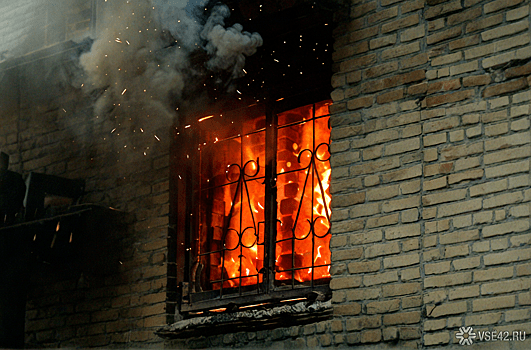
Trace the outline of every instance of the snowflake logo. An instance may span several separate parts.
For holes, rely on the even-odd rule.
[[[476,337],[476,335],[473,331],[472,327],[460,327],[459,331],[455,335],[458,340],[459,338],[459,344],[462,345],[472,345],[473,341]]]

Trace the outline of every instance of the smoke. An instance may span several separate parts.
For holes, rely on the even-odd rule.
[[[75,83],[88,96],[95,99],[94,112],[99,117],[107,117],[114,122],[112,132],[117,135],[152,134],[157,140],[162,136],[153,134],[158,127],[171,124],[180,106],[191,99],[200,100],[204,92],[203,83],[213,72],[226,71],[231,74],[223,86],[229,86],[232,80],[242,76],[246,56],[252,55],[262,43],[262,39],[258,33],[247,33],[238,23],[228,29],[224,27],[225,20],[231,13],[226,5],[216,5],[203,26],[198,19],[191,16],[186,0],[109,0],[104,2],[98,18],[98,26],[91,49],[78,58],[84,74]],[[207,55],[206,63],[202,66],[194,65],[191,57],[199,50]]]
[[[244,75],[243,70],[245,63],[245,56],[253,55],[263,42],[261,36],[257,33],[244,32],[242,24],[236,24],[226,30],[224,20],[230,16],[230,12],[227,6],[222,5],[214,7],[213,12],[206,23],[200,35],[206,42],[205,50],[212,57],[207,63],[207,67],[211,70],[230,70],[234,79]]]

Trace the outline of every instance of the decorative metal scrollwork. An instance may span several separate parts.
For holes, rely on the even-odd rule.
[[[323,216],[317,216],[312,219],[307,219],[309,226],[308,232],[300,238],[295,235],[295,231],[298,223],[301,210],[304,200],[304,194],[307,188],[309,181],[309,177],[315,175],[317,179],[319,190],[323,199],[326,197],[325,191],[320,174],[317,168],[317,161],[325,163],[329,161],[330,155],[329,144],[325,143],[321,143],[316,147],[314,151],[307,149],[301,150],[298,156],[298,161],[302,166],[302,162],[301,160],[304,153],[309,153],[310,157],[310,162],[304,167],[294,171],[306,171],[306,176],[304,182],[301,199],[298,208],[296,218],[295,218],[292,230],[294,239],[299,240],[305,240],[312,232],[315,237],[323,238],[330,233],[330,225],[325,234],[320,236],[315,231],[315,224],[317,220],[323,218]],[[325,218],[329,224],[330,222],[329,209],[325,200],[323,200],[325,214]],[[321,147],[326,147],[324,154],[328,154],[328,157],[321,159],[318,154]],[[314,193],[313,182],[311,190],[312,192],[312,207],[313,209]],[[312,216],[313,218],[313,211]]]
[[[227,181],[229,181],[228,185],[237,184],[236,190],[232,202],[226,222],[223,229],[223,235],[222,237],[224,242],[229,231],[235,232],[239,238],[238,245],[231,249],[224,246],[226,250],[236,250],[240,245],[246,248],[251,248],[254,244],[249,247],[243,244],[242,239],[243,236],[248,229],[254,229],[255,243],[258,244],[258,230],[257,228],[258,224],[255,219],[251,205],[251,201],[247,184],[248,181],[252,181],[252,178],[258,175],[260,170],[259,157],[257,161],[251,160],[247,161],[242,168],[239,164],[233,164],[229,165],[226,174]],[[245,228],[239,232],[236,230],[229,227],[231,219],[234,215],[234,210],[236,203],[240,203],[240,219],[243,214],[243,189],[245,191],[253,225]],[[230,178],[230,169],[234,167],[238,168],[238,178],[232,182]],[[252,174],[247,174],[246,169],[251,163],[256,167],[256,171]],[[238,194],[241,198],[238,202]]]

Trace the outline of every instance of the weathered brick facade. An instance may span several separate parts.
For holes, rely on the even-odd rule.
[[[370,345],[380,348],[410,348],[459,347],[455,334],[461,326],[473,326],[474,330],[521,331],[531,334],[530,310],[531,300],[530,166],[531,36],[528,0],[403,0],[351,1],[337,12],[334,27],[334,71],[330,73],[333,90],[331,155],[333,208],[331,280],[333,315],[329,320],[315,324],[163,342],[153,331],[166,323],[165,303],[167,238],[169,215],[169,125],[161,125],[161,142],[153,142],[153,152],[148,156],[127,149],[119,138],[109,137],[113,122],[92,114],[91,105],[75,88],[59,84],[54,78],[63,68],[61,60],[5,61],[0,68],[0,147],[12,155],[11,169],[26,174],[31,171],[87,180],[87,202],[104,204],[135,215],[134,221],[120,241],[113,274],[75,275],[61,269],[46,268],[34,283],[27,304],[26,341],[29,347],[100,346],[133,347],[146,345],[171,348],[218,347],[322,347]],[[531,347],[529,342],[497,342],[495,349],[525,349]],[[45,94],[31,94],[43,85],[50,86]],[[78,27],[84,30],[88,18],[81,16]]]
[[[334,210],[333,241],[334,276],[331,283],[335,314],[335,340],[351,344],[396,340],[406,345],[423,347],[456,343],[454,335],[460,326],[501,330],[529,330],[529,279],[525,270],[529,263],[529,158],[530,153],[528,63],[530,56],[529,3],[520,1],[370,1],[353,3],[350,18],[336,29],[335,59],[339,67],[333,78],[334,117],[332,134]]]
[[[40,72],[52,72],[59,67],[44,60],[6,70],[2,83],[2,124],[0,140],[3,150],[11,155],[11,169],[26,174],[31,171],[62,176],[68,178],[84,178],[87,184],[87,193],[83,202],[102,204],[134,215],[133,222],[125,232],[96,232],[106,252],[118,240],[116,251],[111,251],[112,256],[98,257],[102,252],[89,253],[95,261],[86,263],[111,272],[104,272],[92,267],[89,273],[70,270],[68,265],[39,265],[34,268],[27,305],[26,324],[26,342],[29,347],[46,346],[100,346],[112,344],[136,344],[162,341],[152,332],[165,321],[167,232],[169,204],[168,164],[169,160],[169,139],[167,130],[161,130],[161,142],[153,142],[150,158],[139,152],[128,151],[121,140],[109,137],[112,123],[92,115],[90,108],[79,93],[70,88],[63,89],[53,84],[53,78],[46,80]],[[40,93],[39,83],[55,87],[44,96]],[[108,266],[103,266],[95,260],[101,259],[108,260]],[[38,95],[32,93],[39,89]]]

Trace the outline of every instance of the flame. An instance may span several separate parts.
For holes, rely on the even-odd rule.
[[[296,205],[292,214],[288,216],[288,225],[278,225],[277,229],[282,232],[280,239],[285,240],[277,243],[277,269],[276,280],[289,280],[294,279],[301,282],[326,278],[330,278],[329,265],[330,259],[329,240],[331,208],[330,181],[331,173],[329,161],[326,160],[327,148],[318,146],[314,151],[313,162],[311,152],[305,152],[300,164],[307,168],[296,178],[289,177],[289,173],[283,176],[284,181],[279,180],[276,186],[281,187],[286,184],[298,183],[299,190],[294,198]],[[312,149],[312,144],[317,145],[328,142],[326,119],[320,119],[320,124],[316,122],[315,141],[313,137],[313,131],[311,127],[303,128],[302,139],[289,143],[294,151],[308,149]],[[279,196],[278,200],[281,205],[284,199],[288,203],[291,199],[286,195],[283,197]],[[308,175],[308,183],[313,184],[313,188],[303,188],[306,177]],[[286,219],[286,208],[284,213],[278,213]],[[292,244],[291,240],[294,233],[296,238]],[[313,229],[308,223],[313,222]],[[300,211],[297,219],[297,211]],[[293,155],[299,156],[298,152]]]
[[[278,220],[276,234],[275,269],[275,280],[288,283],[293,279],[299,282],[330,278],[330,223],[331,209],[330,180],[331,174],[330,163],[326,159],[327,149],[323,147],[314,147],[329,142],[328,117],[316,120],[314,129],[311,122],[306,122],[302,127],[289,129],[289,134],[284,143],[286,151],[277,153],[280,171],[276,177]],[[254,181],[253,177],[260,179],[264,176],[262,167],[257,169],[257,163],[251,162],[246,170],[242,167],[245,186],[235,184],[218,188],[219,193],[214,195],[215,201],[221,203],[214,214],[220,217],[217,226],[211,225],[220,232],[214,240],[226,249],[210,255],[210,277],[213,289],[255,285],[263,281],[264,253],[264,227],[265,217],[264,198],[265,186],[262,180]],[[243,164],[250,160],[265,158],[265,148],[260,146],[264,138],[257,133],[240,137]],[[219,178],[224,178],[229,171],[231,161],[229,156],[219,156]],[[317,110],[315,116],[322,116],[329,109],[328,105]],[[303,158],[299,163],[297,158],[302,151]],[[216,147],[222,147],[225,141],[220,141]],[[211,251],[219,251],[219,245]],[[214,159],[219,154],[216,148]]]

